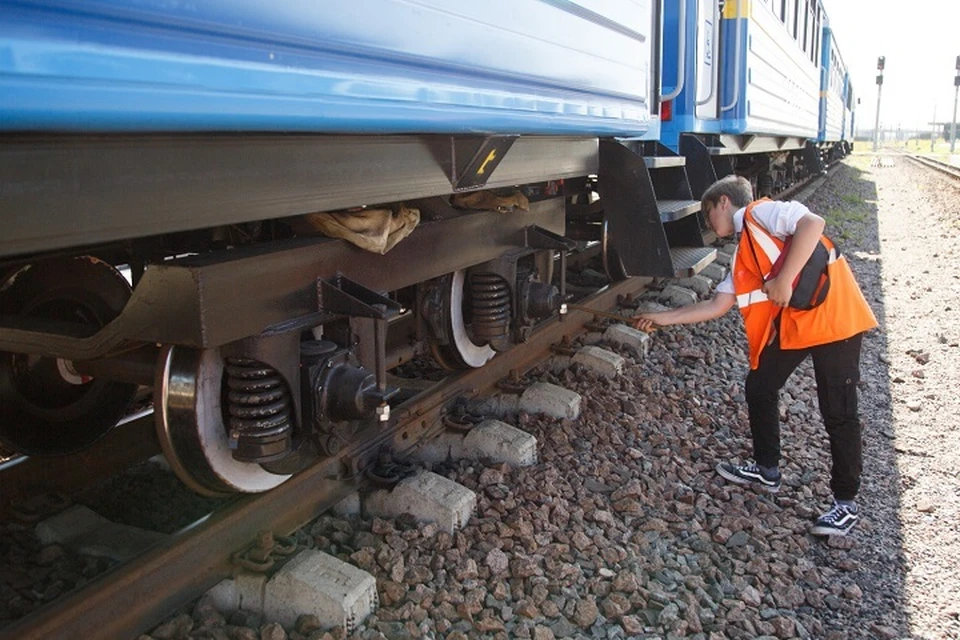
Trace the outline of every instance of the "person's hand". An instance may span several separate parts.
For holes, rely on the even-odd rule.
[[[633,317],[632,322],[633,327],[639,330],[647,332],[652,332],[659,326],[654,319],[654,314],[640,314]]]
[[[775,277],[765,282],[762,287],[762,291],[766,294],[769,300],[777,307],[787,307],[791,298],[793,293],[792,283],[779,277]]]

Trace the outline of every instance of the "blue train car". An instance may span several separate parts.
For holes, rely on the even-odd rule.
[[[122,0],[98,0],[18,2],[1,1],[0,129],[8,131],[108,132],[263,131],[344,133],[501,133],[647,135],[657,121],[652,115],[654,23],[653,0],[556,2],[549,0],[498,1],[472,4],[430,0],[414,3],[378,0],[329,3],[298,1],[265,3],[249,0],[173,3],[155,0],[133,3]]]
[[[839,49],[834,32],[829,26],[825,26],[823,33],[821,64],[820,125],[817,140],[821,152],[830,161],[846,155],[852,147],[855,101],[850,76]]]
[[[726,3],[723,26],[726,45],[725,57],[728,73],[724,74],[723,95],[728,96],[729,109],[722,109],[723,132],[742,135],[761,134],[799,138],[815,137],[819,84],[817,39],[821,30],[816,1],[806,0],[793,3],[778,3],[771,0],[749,3]]]
[[[846,152],[852,151],[855,138],[855,132],[856,120],[855,122],[856,107],[858,100],[853,89],[852,80],[848,72],[845,83],[844,130],[843,138]]]
[[[554,255],[581,246],[600,254],[612,277],[690,274],[712,260],[681,163],[645,154],[659,135],[659,5],[653,0],[494,0],[477,4],[440,0],[356,0],[345,2],[226,0],[186,3],[158,0],[0,0],[0,399],[0,443],[26,455],[66,455],[87,446],[113,428],[140,387],[153,387],[157,439],[176,474],[197,492],[217,494],[266,491],[316,459],[337,454],[342,442],[391,418],[386,370],[415,356],[429,356],[447,370],[478,367],[528,337],[537,322],[562,310],[565,270],[553,277]]]
[[[152,0],[0,0],[0,384],[0,443],[29,455],[66,454],[87,446],[115,426],[139,388],[153,387],[157,438],[177,476],[200,493],[264,492],[319,458],[333,455],[358,432],[391,419],[387,368],[425,354],[446,370],[479,367],[529,337],[539,321],[561,311],[566,276],[553,259],[575,248],[596,252],[610,278],[691,276],[713,260],[698,198],[715,178],[734,172],[753,178],[761,195],[820,167],[817,150],[822,8],[813,0],[687,0],[492,0],[480,4],[444,0],[356,0],[345,2],[222,0],[192,3]]]
[[[767,195],[794,183],[801,175],[820,171],[828,155],[817,146],[820,137],[822,56],[826,15],[820,0],[737,0],[720,4],[706,0],[686,0],[664,6],[664,50],[661,143],[671,151],[686,156],[691,174],[707,177],[696,181],[694,194],[701,192],[711,177],[737,173],[751,178],[759,195]]]
[[[720,99],[718,86],[721,76],[720,22],[722,18],[718,3],[707,0],[682,0],[676,3],[665,3],[663,17],[663,43],[661,123],[660,143],[675,152],[680,152],[680,136],[685,133],[702,134],[720,134],[722,122],[718,116]]]
[[[822,10],[815,0],[785,3],[772,0],[727,2],[720,13],[716,3],[705,0],[685,0],[680,6],[665,6],[664,49],[664,87],[669,90],[674,76],[683,81],[675,100],[663,109],[662,141],[669,147],[679,151],[680,135],[690,133],[719,136],[709,144],[716,153],[749,153],[802,148],[807,140],[817,138],[819,105],[819,43]],[[680,31],[673,32],[682,17],[683,23],[684,54],[671,57],[675,45],[679,48]],[[679,74],[673,59],[682,60],[684,74]]]
[[[848,77],[847,70],[839,51],[832,29],[825,26],[822,47],[820,101],[820,121],[818,141],[822,143],[838,142],[844,138],[847,114],[847,103],[846,98]]]

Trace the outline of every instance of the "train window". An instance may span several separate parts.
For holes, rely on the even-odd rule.
[[[817,60],[820,60],[820,48],[823,44],[820,40],[820,33],[823,27],[823,9],[818,2],[817,7],[817,39],[816,46],[813,48],[817,57]]]
[[[799,23],[800,22],[799,15],[799,4],[800,0],[794,0],[793,6],[792,23],[792,31],[794,39],[798,41],[798,37]]]
[[[808,10],[809,4],[808,0],[805,3],[805,9],[803,16],[803,27],[802,31],[803,35],[803,39],[801,45],[804,52],[808,52],[809,38],[808,40],[809,26],[809,14]]]
[[[816,10],[816,24],[815,33],[814,60],[818,63],[817,66],[819,66],[820,53],[821,39],[820,41],[821,33],[821,11],[822,9],[818,2]]]

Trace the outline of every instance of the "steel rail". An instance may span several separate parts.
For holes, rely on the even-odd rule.
[[[232,573],[230,555],[252,543],[258,531],[266,528],[285,536],[315,518],[364,484],[362,472],[386,447],[401,455],[442,430],[442,418],[450,402],[459,397],[473,397],[494,387],[501,379],[520,375],[547,358],[552,344],[576,337],[594,317],[589,311],[571,310],[563,319],[555,318],[543,324],[529,340],[500,355],[481,368],[450,377],[396,408],[387,428],[370,428],[336,458],[323,460],[266,494],[238,497],[223,508],[172,536],[135,559],[97,578],[83,588],[44,607],[0,631],[0,639],[39,638],[52,639],[137,637]],[[597,309],[610,309],[625,295],[634,295],[641,292],[650,279],[634,278],[610,285],[579,303]]]
[[[905,154],[907,158],[927,167],[934,169],[952,177],[960,179],[960,167],[938,160],[917,155],[911,154]]]

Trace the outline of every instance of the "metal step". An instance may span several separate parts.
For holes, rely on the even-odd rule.
[[[657,169],[675,167],[683,167],[686,163],[686,158],[683,156],[644,156],[643,159],[647,167],[651,169]]]
[[[669,249],[673,263],[676,277],[689,277],[695,275],[704,269],[708,265],[713,262],[716,256],[716,249],[712,247],[678,247]]]
[[[657,204],[661,221],[666,222],[672,222],[698,212],[701,208],[701,204],[699,200],[658,200]]]

